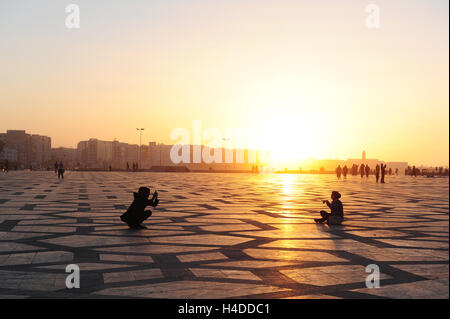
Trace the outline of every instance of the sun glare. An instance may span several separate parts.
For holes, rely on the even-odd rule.
[[[309,121],[299,113],[291,113],[289,114],[281,114],[268,118],[261,124],[264,129],[260,135],[259,148],[270,151],[271,157],[271,162],[278,165],[288,164],[292,162],[298,162],[298,160],[305,159],[314,155],[316,142],[317,130],[313,128],[313,123]]]

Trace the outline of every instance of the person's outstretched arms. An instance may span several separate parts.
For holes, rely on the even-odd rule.
[[[326,204],[330,209],[331,207],[331,205],[329,201],[328,200],[324,200],[323,203]]]
[[[151,200],[149,202],[151,203],[148,205],[155,207],[157,206],[159,202],[157,190],[156,192],[156,189]]]

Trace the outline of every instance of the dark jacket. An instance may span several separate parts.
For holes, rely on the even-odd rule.
[[[336,216],[343,217],[344,215],[343,209],[343,205],[341,201],[337,199],[335,201],[334,199],[331,203],[327,202],[328,207],[331,209],[331,214],[332,216]]]
[[[153,198],[149,199],[146,197],[141,196],[139,193],[134,192],[134,199],[132,203],[127,210],[121,217],[122,220],[128,223],[132,223],[137,220],[140,220],[142,216],[144,213],[146,207],[149,206],[156,207],[159,201],[158,199],[154,200]]]

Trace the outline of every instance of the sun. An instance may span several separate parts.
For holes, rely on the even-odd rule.
[[[279,165],[286,165],[291,166],[303,159],[311,157],[316,153],[316,143],[317,129],[314,128],[314,124],[297,114],[280,114],[266,119],[259,124],[264,128],[260,130],[259,139],[259,148],[270,152],[270,159],[272,164]]]
[[[308,96],[291,89],[284,89],[281,87],[267,87],[267,90],[261,90],[260,96],[253,96],[253,100],[250,103],[252,112],[248,119],[249,126],[256,138],[252,138],[252,145],[255,145],[258,150],[270,151],[270,162],[273,168],[284,169],[298,169],[300,164],[303,159],[308,159],[317,156],[319,150],[326,144],[327,138],[325,135],[327,130],[323,128],[326,116],[322,115],[320,106],[316,105],[315,100],[311,100]]]

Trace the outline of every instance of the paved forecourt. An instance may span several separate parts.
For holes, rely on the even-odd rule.
[[[332,175],[308,175],[181,173],[67,172],[64,181],[58,181],[53,172],[14,171],[0,175],[0,298],[355,298],[449,298],[449,182],[448,178],[387,177],[387,184],[376,184],[373,178],[352,177],[339,181]],[[118,219],[132,200],[132,193],[140,186],[152,186],[158,189],[161,201],[146,224],[148,230],[131,231]],[[324,207],[321,200],[328,199],[332,190],[341,191],[346,220],[342,226],[316,225],[313,220]],[[69,263],[80,266],[80,289],[66,288],[66,267]],[[380,288],[366,288],[367,265],[377,265],[380,271]]]

